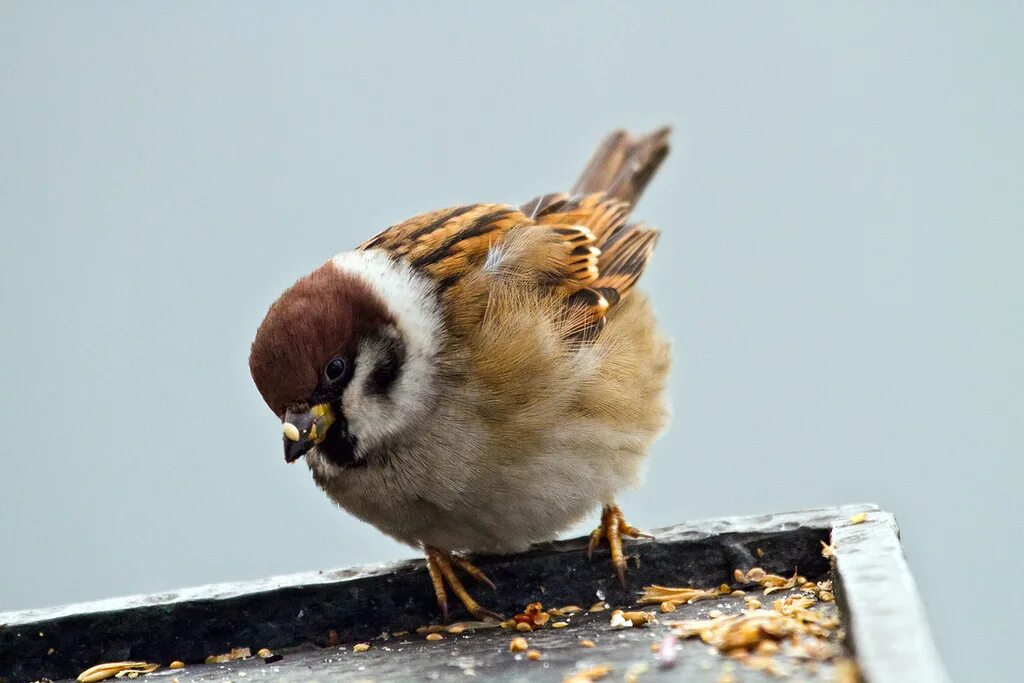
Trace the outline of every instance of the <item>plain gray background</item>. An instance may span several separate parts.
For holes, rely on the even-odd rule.
[[[421,4],[389,3],[0,3],[0,223],[2,227],[0,396],[3,466],[0,482],[0,610],[408,557],[415,554],[331,506],[302,467],[283,464],[279,426],[251,384],[246,364],[249,342],[268,305],[294,278],[408,214],[462,202],[520,200],[567,187],[600,137],[613,127],[676,126],[675,150],[636,213],[665,232],[645,283],[675,344],[674,425],[653,451],[646,487],[621,499],[631,521],[647,528],[698,518],[870,500],[895,512],[948,666],[959,679],[1008,679],[1018,646],[1022,408],[1024,404],[1021,250],[1024,195],[1021,11],[1006,4],[718,3]]]

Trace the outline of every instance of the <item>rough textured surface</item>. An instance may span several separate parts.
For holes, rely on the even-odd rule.
[[[176,677],[180,683],[269,678],[277,682],[429,680],[450,681],[481,680],[521,681],[542,679],[559,680],[572,672],[603,663],[613,666],[608,681],[621,681],[627,672],[642,673],[641,682],[680,680],[714,683],[726,671],[732,671],[739,682],[772,680],[766,673],[747,670],[714,654],[696,638],[680,642],[676,667],[661,670],[650,646],[671,630],[666,623],[678,619],[703,618],[714,608],[728,614],[742,611],[743,599],[727,597],[683,606],[669,615],[658,614],[660,622],[641,628],[613,630],[609,627],[610,610],[566,618],[570,626],[557,630],[548,628],[528,635],[495,628],[457,635],[446,634],[443,641],[429,642],[421,635],[372,639],[370,651],[353,653],[351,643],[329,648],[304,647],[284,653],[283,659],[268,665],[260,658],[217,665],[201,665],[151,676],[166,681]],[[781,656],[779,660],[788,672],[817,680],[832,680],[833,667],[827,663],[809,668],[807,663]],[[530,648],[539,650],[542,659],[530,662],[524,654],[509,652],[509,643],[514,636],[526,636]],[[595,648],[581,648],[580,639],[593,641]],[[824,610],[835,611],[835,605],[820,605]]]
[[[865,677],[873,683],[898,682],[916,680],[941,682],[947,679],[928,629],[926,615],[899,541],[899,531],[892,514],[879,511],[870,513],[865,521],[855,525],[844,519],[835,525],[832,534],[837,570],[837,596],[843,607],[845,622],[851,626],[852,644],[861,660],[860,666]],[[895,639],[891,634],[901,634]]]
[[[432,644],[415,637],[402,652],[377,639],[383,632],[410,631],[437,620],[439,614],[421,561],[357,570],[313,573],[240,584],[229,584],[45,610],[0,614],[0,682],[72,677],[95,663],[130,659],[166,663],[180,659],[191,665],[178,680],[233,677],[225,669],[282,680],[338,677],[354,665],[359,678],[389,678],[404,670],[406,678],[462,670],[459,657],[475,658],[472,665],[512,679],[524,675],[558,678],[583,661],[614,663],[620,679],[631,664],[650,660],[646,639],[654,630],[598,635],[608,646],[607,653],[575,650],[573,630],[586,625],[538,634],[549,654],[540,662],[516,662],[505,654],[510,633],[491,630]],[[796,569],[809,578],[823,578],[832,570],[819,551],[834,527],[859,510],[882,515],[870,505],[684,524],[657,531],[657,540],[629,544],[631,592],[624,591],[613,577],[606,550],[597,553],[592,563],[585,558],[585,538],[545,544],[518,556],[478,558],[477,564],[496,581],[498,592],[474,585],[473,592],[487,606],[511,616],[535,599],[550,607],[568,604],[590,605],[601,596],[614,605],[630,605],[640,587],[652,583],[709,587],[731,582],[733,569],[760,566],[771,572],[786,574]],[[283,662],[267,666],[259,659],[228,665],[199,665],[208,655],[226,652],[234,646],[288,651]],[[692,642],[674,675],[689,670],[697,677],[708,660],[720,674],[726,660],[708,657],[705,646]],[[375,645],[369,653],[351,653],[351,644],[365,640]],[[389,673],[381,669],[385,646],[393,648]],[[926,623],[907,624],[929,641]],[[323,650],[333,629],[341,646]],[[512,667],[512,663],[535,666],[534,672]],[[608,622],[595,614],[593,629]],[[892,531],[880,526],[876,531],[896,538]],[[444,652],[444,658],[430,658],[430,652]],[[456,611],[452,619],[469,618]],[[692,607],[709,610],[707,602]],[[861,542],[850,538],[848,548]]]

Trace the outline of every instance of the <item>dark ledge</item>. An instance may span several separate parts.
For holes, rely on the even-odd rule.
[[[142,660],[163,663],[161,679],[202,680],[225,677],[224,666],[202,665],[205,657],[239,647],[291,650],[270,674],[271,680],[340,680],[348,678],[464,678],[465,668],[444,669],[434,651],[422,650],[422,637],[388,662],[375,651],[353,661],[350,643],[378,638],[382,632],[410,631],[438,620],[438,610],[421,560],[365,568],[318,572],[45,609],[0,614],[0,683],[72,677],[98,662]],[[831,578],[836,585],[840,616],[848,634],[847,643],[867,681],[946,681],[914,582],[904,558],[893,516],[872,506],[860,505],[780,514],[693,522],[655,531],[658,539],[629,544],[631,593],[623,590],[612,575],[606,550],[587,562],[584,538],[541,544],[521,555],[477,558],[478,565],[499,585],[497,594],[476,585],[471,589],[486,606],[510,616],[537,599],[548,607],[576,603],[587,607],[601,596],[614,605],[631,605],[640,586],[654,583],[707,587],[732,582],[733,569],[760,566],[771,573],[788,574],[797,569],[811,580]],[[485,678],[511,678],[525,673],[508,670],[507,633],[493,630],[475,640],[480,651],[476,671]],[[628,662],[647,657],[652,630],[645,635],[624,634],[602,661]],[[571,670],[572,662],[555,659],[545,663],[541,676],[557,681]],[[553,652],[571,629],[532,634]],[[323,647],[332,629],[345,647],[329,650],[334,657],[325,659]],[[677,679],[684,670],[650,672],[643,680]],[[834,565],[821,556],[821,541],[838,546]],[[690,672],[699,679],[713,680],[714,661]],[[170,673],[165,666],[172,660],[185,660],[189,668]],[[475,655],[470,640],[451,655]],[[849,516],[867,510],[867,522],[850,524]],[[764,675],[744,671],[741,680],[764,680]],[[694,642],[693,656],[708,658],[705,648]],[[572,645],[588,632],[572,629]],[[321,668],[337,661],[338,671]],[[470,618],[456,611],[452,619]]]

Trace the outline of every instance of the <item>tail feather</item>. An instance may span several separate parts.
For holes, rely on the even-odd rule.
[[[636,138],[624,130],[617,130],[608,135],[595,151],[569,194],[574,196],[602,192],[608,196],[634,205],[668,153],[670,148],[668,140],[672,129],[666,126]]]

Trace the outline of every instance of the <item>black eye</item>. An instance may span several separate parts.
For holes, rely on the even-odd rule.
[[[324,369],[324,375],[328,382],[332,383],[338,381],[345,375],[346,364],[343,358],[335,357],[328,362]]]

